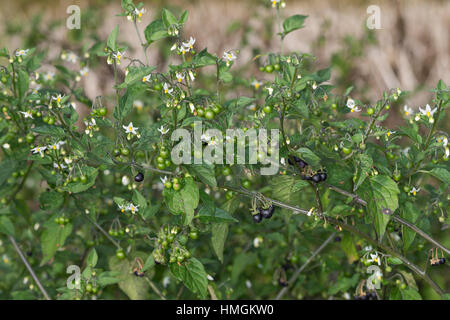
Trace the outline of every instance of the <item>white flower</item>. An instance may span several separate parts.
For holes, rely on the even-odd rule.
[[[257,91],[262,84],[263,84],[262,82],[255,79],[255,80],[252,81],[251,84]]]
[[[163,124],[161,127],[157,129],[161,134],[162,135],[164,135],[169,132],[169,129],[164,129],[164,128]]]
[[[143,17],[142,16],[146,11],[146,9],[144,8],[140,9],[140,10],[136,8],[135,9],[133,13],[133,14],[139,18]]]
[[[397,132],[395,131],[388,131],[386,134],[388,137],[393,134]]]
[[[148,74],[148,75],[143,77],[142,80],[142,82],[150,82],[151,76],[153,74]]]
[[[75,53],[71,52],[69,52],[69,54],[67,56],[66,60],[72,63],[76,63],[78,59],[78,57]]]
[[[130,182],[130,178],[129,180],[128,176],[124,176],[126,175],[123,176],[121,181],[124,186],[127,186]]]
[[[47,81],[49,81],[53,80],[53,79],[55,75],[55,73],[50,71],[48,72],[44,75],[44,79]]]
[[[195,44],[196,40],[191,36],[189,40],[185,42],[183,42],[183,47],[185,48],[186,52],[188,52],[193,49],[193,45]]]
[[[314,91],[317,87],[317,83],[314,81],[312,84],[312,88]]]
[[[189,70],[188,73],[191,80],[192,81],[196,80],[195,79],[195,76],[192,70]]]
[[[55,96],[53,96],[52,95],[51,100],[56,101],[58,104],[61,103],[61,102],[64,97],[64,95],[59,94]]]
[[[193,113],[195,112],[195,107],[193,103],[191,103],[193,102],[189,103],[189,107],[192,114]]]
[[[185,75],[183,73],[177,72],[176,73],[176,77],[178,82],[182,82],[185,78]]]
[[[126,211],[127,207],[125,204],[121,204],[123,205],[118,205],[119,210],[123,213]]]
[[[49,145],[48,144],[48,149],[57,150],[59,150],[61,146],[65,144],[67,142],[63,141],[59,141],[59,142]]]
[[[123,53],[119,51],[115,52],[117,53],[113,53],[113,56],[116,61],[117,64],[119,65],[121,62],[122,56],[123,58]]]
[[[22,49],[18,50],[15,54],[17,57],[26,56],[28,54],[29,50],[30,49]]]
[[[369,246],[364,247],[364,251],[367,251],[365,252],[370,251],[372,250],[372,246],[369,245]]]
[[[24,111],[18,111],[23,114],[25,118],[29,118],[33,119],[32,112],[30,111],[22,112]]]
[[[138,128],[133,126],[132,122],[130,122],[127,126],[123,126],[124,130],[125,128],[125,133],[131,133],[135,135],[137,134],[137,132]]]
[[[39,153],[41,156],[41,157],[45,156],[43,154],[43,152],[48,148],[44,146],[42,147],[38,146],[32,149],[31,150],[33,154]]]
[[[223,58],[227,61],[227,65],[228,64],[233,61],[237,59],[236,54],[235,56],[234,52],[230,51],[226,51],[225,53],[224,51]]]
[[[426,109],[423,109],[419,107],[419,110],[421,114],[428,117],[429,118],[429,122],[432,123],[434,122],[433,115],[437,110],[437,107],[433,109],[432,110],[429,104],[427,104],[425,108]]]
[[[6,143],[1,146],[5,149],[9,149],[10,148],[10,144]]]
[[[169,180],[167,176],[162,177],[164,178],[160,177],[160,179],[163,185]]]
[[[413,112],[412,108],[410,108],[406,105],[404,105],[404,112],[405,116],[410,116]]]
[[[308,211],[307,216],[311,216],[313,213],[315,208],[313,207]]]
[[[79,72],[81,76],[87,76],[89,72],[89,68],[88,67],[84,67],[79,71],[81,72]]]
[[[381,265],[381,259],[379,257],[377,252],[374,254],[370,254],[370,256],[371,258],[366,261],[371,262],[373,262],[379,264],[377,265]]]
[[[266,87],[265,89],[268,91],[269,95],[272,95],[274,89],[271,87]]]
[[[263,238],[260,236],[256,236],[258,237],[254,238],[253,242],[253,246],[256,248],[258,248],[263,241]]]
[[[413,187],[410,191],[410,195],[411,194],[414,196],[416,196],[417,192],[421,191],[420,190],[420,188]]]
[[[449,147],[445,147],[445,152],[444,159],[448,159],[450,155],[450,149]]]
[[[211,139],[211,137],[205,134],[202,134],[201,137],[201,141],[205,142],[209,142]]]
[[[170,283],[170,278],[171,277],[167,276],[163,278],[163,287],[166,288]]]
[[[271,0],[272,6],[273,7],[275,8],[278,3],[280,3],[281,0]]]
[[[208,273],[207,278],[209,281],[214,281],[214,278],[210,275]]]
[[[138,209],[139,205],[137,205],[135,206],[134,204],[130,203],[126,208],[127,211],[131,211],[132,214],[134,214],[139,211]]]
[[[163,88],[165,94],[171,94],[173,91],[173,87],[172,89],[168,83],[164,83]]]
[[[250,289],[252,286],[252,284],[250,280],[246,280],[245,285],[246,283],[246,287]]]
[[[353,99],[349,98],[347,101],[346,107],[347,106],[350,110],[352,112],[357,112],[361,111],[361,109],[355,105],[355,101]]]

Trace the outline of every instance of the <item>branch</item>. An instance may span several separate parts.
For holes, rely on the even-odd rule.
[[[294,274],[291,277],[288,282],[288,285],[292,285],[297,279],[300,274],[312,261],[329,243],[335,236],[337,232],[333,232],[312,254],[302,266],[296,270]],[[278,294],[275,299],[280,300],[288,290],[288,287],[284,287]]]
[[[421,269],[399,253],[372,238],[368,235],[361,232],[357,229],[345,223],[329,217],[326,217],[327,222],[340,227],[365,239],[373,245],[383,250],[389,254],[398,258],[410,269],[417,274],[428,283],[441,297],[444,293],[442,289]],[[291,210],[295,212],[307,215],[309,211],[302,209],[298,208],[270,198],[266,197],[267,200],[272,201],[272,203],[280,207]],[[221,186],[221,188],[229,189],[240,193],[249,197],[252,197],[258,193],[254,192],[231,187]],[[325,219],[325,216],[321,215],[320,218]]]
[[[48,294],[38,278],[35,273],[31,266],[26,259],[22,251],[17,244],[16,240],[11,236],[7,236],[14,247],[14,248],[19,255],[22,261],[25,265],[28,271],[36,283],[41,292],[47,300],[51,300],[50,296]]]
[[[406,226],[414,231],[426,240],[441,249],[445,252],[450,255],[450,250],[436,240],[420,229],[413,224],[395,215],[392,216],[394,220],[403,225]],[[355,200],[354,201],[363,206],[367,206],[367,202],[359,197],[359,196],[346,191],[337,187],[327,184],[328,188],[346,196],[351,197]]]

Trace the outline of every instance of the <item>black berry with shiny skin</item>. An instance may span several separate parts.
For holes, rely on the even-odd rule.
[[[143,173],[139,172],[135,177],[134,180],[137,182],[142,182],[144,180],[144,176]]]

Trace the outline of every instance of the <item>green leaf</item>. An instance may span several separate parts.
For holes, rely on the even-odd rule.
[[[52,136],[52,137],[56,138],[60,138],[65,137],[65,133],[63,129],[60,127],[55,126],[51,125],[42,125],[44,126],[34,127],[36,128],[31,128],[31,131],[35,132],[39,134]]]
[[[170,270],[174,277],[179,280],[183,282],[186,287],[193,292],[199,294],[201,298],[205,298],[206,296],[208,282],[207,278],[207,274],[202,263],[194,258],[190,258],[187,262],[180,265],[176,263],[170,264]]]
[[[231,216],[228,212],[223,209],[219,208],[215,208],[215,212],[211,212],[207,207],[202,207],[199,211],[198,213],[200,221],[205,222],[239,222],[238,220]]]
[[[212,234],[211,239],[213,248],[215,253],[220,261],[223,263],[223,253],[225,241],[228,233],[228,224],[226,223],[215,223],[212,225],[211,232]]]
[[[27,91],[29,87],[29,78],[28,73],[24,70],[20,69],[18,73],[18,86],[19,96],[21,100],[24,98]]]
[[[79,193],[87,190],[93,186],[95,184],[96,178],[98,174],[98,170],[97,168],[89,167],[83,167],[82,170],[83,174],[87,177],[87,181],[88,182],[84,183],[79,180],[76,182],[69,182],[66,186],[62,187],[63,190],[69,192],[75,193]]]
[[[443,168],[433,168],[429,173],[436,178],[447,184],[449,184],[450,182],[450,173],[447,169]]]
[[[119,29],[119,25],[116,25],[116,26],[113,30],[108,37],[107,41],[107,45],[111,50],[116,51],[117,51],[117,37]]]
[[[7,235],[14,236],[15,234],[15,230],[14,226],[12,222],[7,216],[3,215],[1,216],[0,217],[0,233],[2,233]]]
[[[283,25],[283,32],[282,36],[283,38],[288,34],[293,31],[303,28],[303,26],[305,19],[309,16],[302,15],[298,15],[298,14],[290,17],[284,20]]]
[[[146,76],[148,75],[156,69],[156,67],[136,67],[130,66],[127,74],[123,83],[119,85],[119,88],[126,88],[133,85],[137,83],[142,83],[142,79]]]
[[[172,25],[178,24],[178,21],[174,14],[169,11],[170,10],[164,9],[162,11],[162,19],[166,28],[168,28]]]
[[[378,175],[370,177],[369,180],[373,195],[369,201],[369,209],[375,220],[375,227],[381,240],[384,235],[386,227],[390,219],[391,214],[393,214],[398,207],[398,195],[400,192],[396,183],[387,175]],[[390,209],[390,214],[386,214],[386,209]]]
[[[197,207],[199,203],[199,190],[197,185],[194,181],[192,177],[186,177],[185,180],[185,186],[181,189],[180,193],[184,211],[183,221],[185,225],[189,225],[194,217],[194,211]]]
[[[359,258],[353,238],[351,234],[347,233],[345,233],[343,237],[341,242],[341,246],[343,250],[346,254],[347,255],[348,263],[351,264]]]
[[[420,294],[417,290],[411,288],[407,288],[403,290],[400,291],[404,300],[422,300],[422,298]]]
[[[217,183],[214,170],[214,165],[208,164],[204,164],[198,165],[194,164],[192,165],[186,165],[186,166],[188,170],[192,175],[196,176],[204,183],[212,187],[217,187]]]
[[[132,300],[143,300],[148,299],[149,294],[149,286],[145,279],[140,277],[135,276],[132,271],[132,265],[127,259],[123,260],[119,260],[117,257],[113,256],[109,260],[109,266],[112,271],[116,271],[120,274],[119,279],[119,288]]]
[[[410,202],[406,202],[403,207],[401,213],[402,217],[406,220],[414,224],[415,224],[417,220],[420,215],[419,211],[414,204]],[[409,247],[412,243],[415,237],[416,233],[414,231],[407,227],[402,225],[402,232],[403,248],[405,252]]]
[[[164,23],[162,19],[160,19],[152,22],[147,26],[144,32],[145,37],[147,41],[149,44],[158,40],[165,38],[169,36],[167,28]]]
[[[96,265],[98,261],[98,255],[94,247],[91,252],[90,251],[89,255],[87,259],[87,262],[88,266],[94,268]]]
[[[51,222],[47,228],[43,232],[40,239],[41,241],[41,245],[43,254],[43,258],[40,265],[42,265],[49,261],[55,254],[58,248],[60,248],[64,245],[65,241],[72,231],[72,224],[67,224],[63,226],[58,225],[55,223]]]
[[[196,68],[198,68],[210,65],[215,65],[217,61],[217,57],[214,55],[207,52],[207,49],[203,49],[203,50],[199,52],[193,57],[192,62],[192,66]]]
[[[314,167],[320,165],[320,158],[313,152],[309,149],[305,147],[302,147],[295,151],[294,154],[305,161],[310,165]]]
[[[365,154],[359,154],[357,158],[357,161],[356,166],[358,170],[357,172],[356,179],[353,189],[353,191],[356,191],[359,187],[365,180],[373,165],[373,161],[371,157]]]
[[[133,203],[134,204],[139,206],[139,211],[144,210],[147,208],[147,202],[145,198],[138,190],[134,189],[133,191],[133,195],[132,199]]]
[[[64,196],[59,192],[53,191],[42,192],[39,199],[40,201],[41,208],[45,210],[53,210],[57,209],[62,205],[64,200]]]

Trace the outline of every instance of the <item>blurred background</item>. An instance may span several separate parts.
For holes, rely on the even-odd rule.
[[[309,15],[304,28],[287,36],[285,40],[285,52],[297,50],[302,52],[311,53],[317,57],[317,69],[332,65],[332,82],[341,92],[353,84],[355,88],[352,95],[359,99],[369,101],[378,99],[384,90],[398,87],[412,92],[405,103],[415,109],[429,102],[433,94],[429,91],[442,78],[448,85],[450,77],[450,1],[438,0],[371,1],[347,0],[286,0],[286,7],[281,11],[282,19],[294,14]],[[99,41],[104,41],[116,24],[120,24],[119,39],[128,46],[126,54],[144,60],[133,24],[124,17],[115,16],[121,12],[120,0],[52,0],[38,1],[16,0],[1,0],[0,42],[11,50],[18,48],[36,46],[48,51],[50,61],[61,53],[61,48],[78,52],[85,50]],[[160,16],[160,10],[164,5],[179,14],[185,9],[190,12],[183,37],[196,37],[196,48],[208,47],[208,51],[221,56],[224,50],[241,49],[236,67],[248,77],[263,78],[252,58],[260,52],[279,52],[280,38],[272,36],[277,32],[276,13],[269,0],[153,0],[142,1],[147,11],[139,25],[141,34],[147,24]],[[112,70],[105,64],[100,64],[82,83],[87,95],[91,99],[111,92],[113,83]],[[157,65],[159,70],[165,70],[169,62],[171,42],[167,41],[151,46],[149,50],[150,64]],[[65,25],[68,16],[67,7],[74,4],[81,7],[81,30],[68,30]],[[381,30],[370,30],[365,27],[369,16],[367,9],[372,4],[380,7]],[[53,67],[44,65],[43,70]]]

